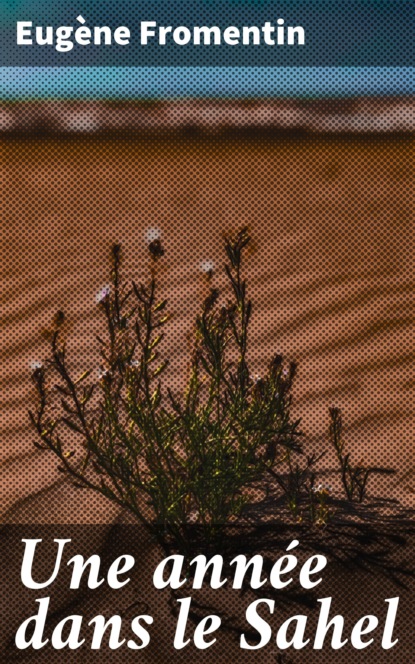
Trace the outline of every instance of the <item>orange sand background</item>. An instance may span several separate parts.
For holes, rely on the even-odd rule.
[[[258,373],[271,353],[277,351],[300,362],[294,405],[315,448],[327,440],[327,407],[333,403],[343,408],[351,448],[368,461],[396,468],[407,478],[401,486],[415,486],[410,473],[415,466],[414,441],[414,233],[413,138],[263,138],[150,140],[30,139],[4,141],[1,156],[1,176],[3,187],[1,290],[2,307],[1,500],[3,520],[22,520],[28,507],[48,520],[101,520],[96,500],[72,496],[46,455],[32,447],[26,411],[30,389],[30,363],[44,359],[47,349],[39,334],[60,307],[73,322],[69,344],[78,367],[98,366],[97,344],[93,338],[100,325],[94,294],[108,281],[108,251],[111,241],[121,241],[125,249],[125,274],[138,280],[146,271],[144,232],[150,225],[160,228],[167,251],[163,279],[174,315],[166,351],[172,358],[171,378],[180,382],[186,371],[186,338],[202,295],[199,261],[209,258],[222,265],[222,232],[248,224],[258,247],[247,266],[255,308],[251,355]]]
[[[180,385],[186,373],[187,336],[203,292],[199,264],[206,258],[222,264],[222,233],[249,223],[257,248],[247,267],[254,302],[253,335],[250,350],[256,372],[260,373],[270,354],[279,351],[300,362],[295,394],[295,410],[302,418],[311,449],[320,449],[327,442],[327,407],[333,403],[343,408],[351,452],[369,462],[397,468],[399,474],[376,488],[411,503],[411,487],[415,487],[414,420],[414,218],[413,139],[409,137],[278,138],[266,135],[259,137],[109,140],[77,137],[58,139],[6,139],[1,149],[2,225],[1,300],[2,304],[1,367],[1,505],[3,522],[106,522],[116,517],[116,511],[102,500],[69,487],[56,470],[56,463],[33,447],[26,411],[31,402],[30,363],[44,359],[47,350],[40,333],[57,309],[64,309],[71,324],[69,345],[75,369],[99,366],[95,334],[101,328],[94,296],[108,280],[108,248],[115,239],[125,246],[125,274],[138,280],[146,270],[144,234],[147,227],[160,227],[166,249],[166,263],[162,276],[174,315],[165,352],[172,357],[170,379]],[[374,580],[350,578],[350,594],[343,607],[346,615],[354,614],[356,588],[375,598]],[[143,652],[142,661],[166,661],[162,625],[154,641],[155,650]],[[8,611],[5,629],[12,630],[28,613],[18,607]],[[354,661],[392,661],[390,653],[354,653]],[[399,658],[406,664],[413,660],[412,636],[407,636]],[[325,583],[325,594],[336,591],[336,575]],[[87,609],[94,614],[109,610],[105,596],[102,605]],[[320,654],[307,652],[305,662],[322,661]],[[87,651],[72,661],[92,661],[93,655]],[[382,597],[393,597],[398,591],[384,586]],[[127,661],[122,651],[111,655],[111,661]],[[266,656],[247,661],[271,662]],[[30,661],[44,661],[41,652]],[[2,599],[12,596],[5,586]],[[156,607],[159,597],[148,598]],[[141,564],[148,571],[150,558]]]

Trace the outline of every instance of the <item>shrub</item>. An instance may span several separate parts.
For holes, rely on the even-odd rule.
[[[68,360],[62,329],[65,317],[61,311],[56,315],[50,337],[51,356],[32,372],[37,394],[37,408],[29,414],[40,440],[36,445],[53,453],[59,460],[58,470],[68,475],[77,487],[94,490],[127,509],[165,544],[168,538],[181,548],[186,548],[192,523],[200,525],[213,537],[219,526],[240,522],[261,496],[273,494],[277,513],[282,498],[295,522],[307,520],[318,525],[326,525],[330,515],[328,488],[316,482],[316,466],[321,457],[304,454],[299,420],[291,416],[292,387],[296,372],[295,362],[287,364],[281,354],[270,358],[266,372],[260,377],[251,375],[249,358],[249,332],[252,308],[242,270],[243,256],[250,242],[249,232],[245,229],[225,243],[226,260],[225,269],[230,295],[229,300],[215,287],[212,266],[205,267],[208,292],[196,320],[188,379],[180,395],[166,387],[165,372],[169,361],[161,357],[162,342],[169,317],[166,300],[158,293],[158,264],[164,260],[164,249],[158,236],[149,242],[151,268],[147,283],[124,283],[121,276],[122,254],[120,244],[112,247],[111,284],[100,292],[98,305],[106,320],[107,338],[98,337],[102,367],[98,379],[90,369],[74,379]],[[368,475],[364,469],[353,467],[341,441],[341,419],[338,409],[331,409],[331,439],[339,460],[341,475],[348,499],[363,501]]]

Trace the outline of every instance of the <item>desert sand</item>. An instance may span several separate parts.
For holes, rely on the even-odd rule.
[[[33,447],[27,412],[31,397],[30,366],[46,358],[47,348],[41,334],[56,310],[63,308],[70,322],[69,347],[77,368],[98,368],[98,350],[95,336],[101,325],[95,297],[108,280],[108,250],[114,240],[122,243],[125,253],[125,275],[137,280],[146,273],[145,231],[156,226],[161,232],[167,255],[161,277],[174,314],[164,352],[171,357],[170,380],[180,385],[186,374],[187,340],[203,291],[200,261],[212,260],[219,269],[223,262],[222,234],[248,224],[257,246],[246,267],[255,311],[250,352],[259,375],[271,353],[278,352],[299,363],[294,406],[303,423],[310,449],[320,450],[327,442],[329,405],[342,407],[350,450],[365,462],[397,470],[396,475],[380,480],[372,488],[411,505],[415,488],[414,421],[414,145],[412,136],[260,136],[156,138],[128,138],[128,133],[122,140],[73,136],[64,138],[8,138],[3,141],[0,166],[3,193],[1,287],[2,315],[1,362],[1,506],[3,523],[107,523],[119,517],[116,508],[68,486],[56,470],[56,464]],[[352,657],[358,661],[397,661],[391,652],[367,656],[364,652]],[[412,638],[406,637],[399,660],[406,664],[414,659]],[[333,660],[307,654],[307,661],[344,662],[341,652]],[[156,658],[142,661],[164,661],[163,649]],[[353,607],[353,591],[348,601]]]

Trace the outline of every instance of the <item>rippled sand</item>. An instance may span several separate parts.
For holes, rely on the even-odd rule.
[[[397,468],[398,474],[383,485],[383,491],[410,503],[415,486],[414,421],[414,215],[413,140],[409,138],[280,139],[265,136],[261,138],[156,140],[28,139],[3,141],[1,156],[1,178],[3,189],[1,288],[2,315],[1,356],[1,505],[3,522],[108,522],[117,517],[115,509],[83,492],[77,492],[62,481],[53,462],[33,447],[26,411],[31,399],[30,364],[43,359],[47,348],[40,335],[57,309],[63,309],[72,323],[69,346],[76,367],[95,367],[99,363],[95,335],[101,326],[94,296],[107,281],[109,243],[120,240],[125,248],[125,273],[137,280],[147,271],[143,237],[147,227],[160,227],[166,249],[166,265],[161,276],[175,312],[165,350],[172,360],[169,378],[180,385],[186,373],[187,339],[203,291],[199,266],[204,259],[222,264],[222,233],[249,223],[258,248],[247,266],[255,308],[250,353],[259,374],[270,354],[279,351],[300,362],[294,402],[313,449],[320,449],[327,439],[327,407],[333,403],[343,408],[348,440],[353,453],[376,465]],[[156,638],[158,651],[144,652],[143,661],[164,661],[163,627]],[[408,637],[399,660],[408,664],[413,658],[412,639]],[[355,588],[362,588],[359,577],[345,600],[347,611],[353,611]],[[366,657],[365,662],[392,661],[388,652]],[[107,599],[99,600],[86,611],[107,610]],[[111,654],[111,661],[127,661],[122,652]],[[392,597],[397,589],[384,587],[382,597]],[[20,612],[16,609],[7,625],[10,630]],[[75,661],[91,661],[87,651]],[[375,592],[364,578],[367,596]],[[151,555],[142,564],[148,573]],[[40,653],[32,661],[43,661]]]
[[[215,141],[186,138],[174,141],[110,141],[76,138],[64,140],[10,140],[3,143],[1,166],[3,190],[1,289],[2,308],[1,501],[4,519],[20,520],[29,505],[48,519],[99,520],[100,510],[86,498],[64,499],[68,491],[47,458],[32,447],[27,415],[30,363],[43,359],[46,348],[40,334],[58,308],[62,308],[73,323],[69,343],[76,364],[95,367],[98,357],[94,336],[100,324],[94,295],[107,282],[108,248],[115,239],[125,246],[125,273],[137,279],[146,271],[144,232],[150,226],[161,228],[166,249],[166,265],[162,277],[175,315],[165,352],[172,357],[171,377],[180,382],[186,371],[187,336],[203,292],[198,264],[206,258],[222,264],[222,232],[249,223],[258,249],[247,265],[255,307],[250,351],[258,373],[271,352],[279,351],[301,363],[296,388],[296,408],[314,445],[326,439],[328,406],[334,403],[343,408],[350,445],[369,462],[398,468],[406,477],[404,485],[415,486],[410,473],[415,464],[413,448],[414,418],[414,219],[413,140],[408,138],[336,139],[281,139],[265,137]],[[75,511],[73,500],[82,501]]]

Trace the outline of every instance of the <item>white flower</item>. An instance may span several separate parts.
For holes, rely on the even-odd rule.
[[[101,367],[102,368],[97,369],[97,371],[98,379],[101,380],[103,379],[111,373],[106,369]]]
[[[262,379],[260,375],[259,374],[255,374],[250,376],[250,380],[255,383],[257,383],[261,381]]]
[[[43,364],[41,362],[37,361],[34,361],[30,363],[30,367],[31,371],[35,371],[43,368]]]
[[[332,486],[329,484],[323,483],[319,483],[318,485],[313,487],[313,489],[312,489],[314,493],[330,493],[332,490]]]
[[[203,272],[208,274],[213,272],[215,268],[215,263],[211,260],[203,260],[200,264],[200,270]]]
[[[108,285],[107,285],[100,289],[96,296],[96,302],[99,303],[103,302],[109,295],[111,290],[110,286]]]
[[[161,232],[159,228],[155,227],[150,227],[146,229],[145,234],[145,241],[149,244],[156,240],[159,240],[161,236]]]
[[[140,363],[138,360],[132,360],[129,362],[129,366],[132,367],[136,368],[137,367],[141,364]]]

